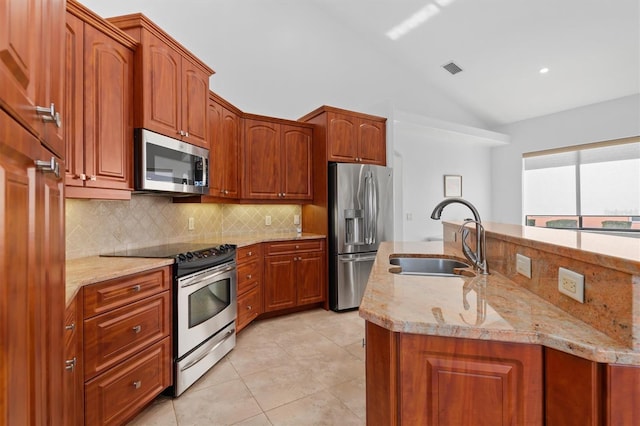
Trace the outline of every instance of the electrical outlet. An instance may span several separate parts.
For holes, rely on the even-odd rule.
[[[300,223],[300,215],[296,214],[294,215],[293,224],[295,225],[299,225]]]
[[[525,276],[530,279],[531,277],[531,258],[520,254],[516,254],[516,272],[520,274]]]
[[[266,226],[270,226],[272,222],[271,221],[271,216],[267,215],[266,217],[265,215],[265,224]]]
[[[194,230],[195,228],[195,222],[193,217],[189,217],[188,222],[188,230]]]
[[[558,290],[562,293],[581,303],[584,303],[584,276],[568,269],[560,267],[558,274]]]

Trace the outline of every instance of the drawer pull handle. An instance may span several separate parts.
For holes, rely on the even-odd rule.
[[[247,276],[247,279],[251,279],[252,277],[251,273],[250,275],[249,273]]]
[[[249,251],[248,254],[248,256],[252,256],[253,255],[252,251]]]
[[[141,330],[141,326],[139,325],[132,327],[132,330],[137,334],[138,332],[139,334]]]
[[[69,371],[73,371],[75,367],[77,360],[76,356],[72,359],[68,360],[65,361],[65,369]]]
[[[141,291],[141,287],[140,285],[136,285],[132,287],[132,291],[136,292],[140,292]]]
[[[65,330],[74,330],[75,328],[75,322],[73,322],[70,324],[65,326]]]
[[[247,310],[252,310],[252,306],[250,305],[248,305],[247,308]]]
[[[141,386],[141,381],[139,380],[133,382],[133,386],[135,389],[139,389]]]
[[[298,249],[299,249],[299,245],[296,245],[295,248]]]

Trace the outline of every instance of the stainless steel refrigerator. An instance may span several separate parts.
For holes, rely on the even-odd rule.
[[[335,311],[349,310],[359,306],[380,242],[393,239],[393,193],[392,170],[384,166],[337,163],[330,163],[329,168],[329,296],[330,308]]]

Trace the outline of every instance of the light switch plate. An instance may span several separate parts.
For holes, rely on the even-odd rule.
[[[516,254],[516,269],[517,273],[525,276],[530,279],[531,277],[531,259],[528,257],[520,254]]]

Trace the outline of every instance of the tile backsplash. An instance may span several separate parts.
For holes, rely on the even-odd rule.
[[[250,205],[174,203],[167,197],[133,194],[131,201],[115,201],[66,199],[66,258],[71,259],[108,253],[123,249],[209,238],[216,241],[223,235],[296,231],[296,227],[293,223],[294,215],[300,215],[300,205]],[[188,230],[189,218],[194,218],[194,230]],[[265,225],[265,216],[271,216],[271,226]]]

